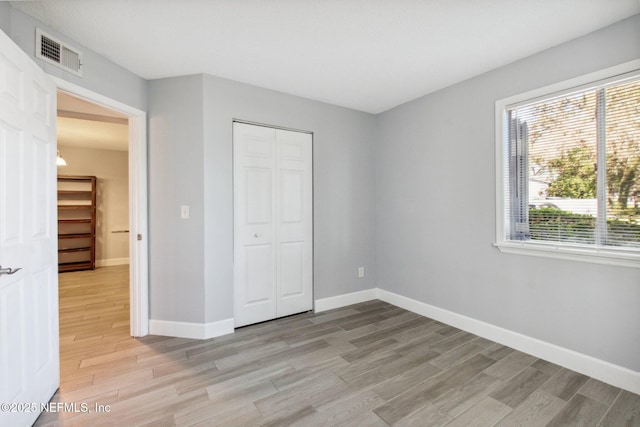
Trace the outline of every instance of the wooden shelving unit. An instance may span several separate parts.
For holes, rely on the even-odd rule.
[[[95,269],[95,241],[96,219],[96,176],[58,176],[58,254],[59,272]]]

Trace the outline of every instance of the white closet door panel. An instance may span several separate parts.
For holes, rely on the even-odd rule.
[[[246,212],[246,223],[250,226],[262,226],[271,224],[272,220],[272,183],[271,181],[272,169],[268,168],[245,167],[246,178],[245,182]]]
[[[270,319],[276,317],[276,290],[275,209],[274,181],[276,158],[276,134],[274,129],[234,123],[234,304],[235,326],[241,326]]]
[[[246,266],[245,265],[246,275],[246,304],[250,305],[264,303],[272,300],[273,279],[272,281],[273,271],[273,247],[269,244],[264,245],[257,245],[245,246]]]
[[[275,250],[271,244],[245,246],[245,264],[239,277],[240,288],[236,290],[236,294],[242,303],[242,307],[236,307],[236,326],[242,326],[274,318],[276,310],[274,262],[275,262]]]
[[[304,214],[304,207],[303,203],[304,195],[304,170],[281,170],[280,174],[282,193],[282,209],[280,213],[282,223],[289,224],[303,224]]]
[[[280,296],[282,299],[298,297],[304,294],[304,242],[289,242],[280,244],[279,259],[279,272]]]
[[[276,238],[278,243],[278,269],[277,273],[278,285],[278,299],[277,312],[278,316],[284,316],[312,309],[312,281],[313,275],[312,256],[312,136],[305,133],[277,130],[277,173],[278,217]]]

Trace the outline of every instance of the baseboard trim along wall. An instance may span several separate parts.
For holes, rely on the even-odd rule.
[[[376,288],[368,290],[332,297],[315,301],[316,312],[324,311],[374,299],[378,299],[413,312],[521,351],[551,362],[604,382],[640,395],[640,373],[593,357],[484,322],[381,289]]]
[[[360,291],[322,299],[315,300],[314,308],[315,312],[321,312],[349,305],[376,299],[378,298],[378,289],[370,289],[368,290]]]
[[[234,332],[234,319],[232,318],[205,324],[185,322],[180,322],[149,319],[149,333],[153,335],[157,335],[196,339],[208,339],[232,333]]]
[[[125,265],[129,264],[129,260],[128,256],[123,258],[116,258],[108,259],[96,260],[95,265],[96,263],[96,267],[105,267],[121,265]]]

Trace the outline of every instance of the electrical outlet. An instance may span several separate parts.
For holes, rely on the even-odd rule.
[[[359,267],[358,270],[358,277],[360,278],[364,278],[365,276],[365,271],[364,267]]]

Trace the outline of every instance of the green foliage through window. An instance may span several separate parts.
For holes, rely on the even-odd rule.
[[[582,144],[563,153],[558,157],[551,159],[547,161],[547,166],[551,172],[558,176],[548,184],[547,195],[551,197],[558,197],[584,199],[596,198],[596,155],[586,144]]]
[[[594,244],[596,219],[593,215],[577,214],[553,208],[543,208],[530,208],[529,213],[530,234],[532,240],[555,241],[579,244]],[[609,240],[608,245],[613,246],[619,246],[622,242],[626,242],[626,246],[636,247],[640,248],[640,224],[634,221],[617,219],[607,219],[607,227]],[[640,212],[636,212],[636,218],[640,216]]]

